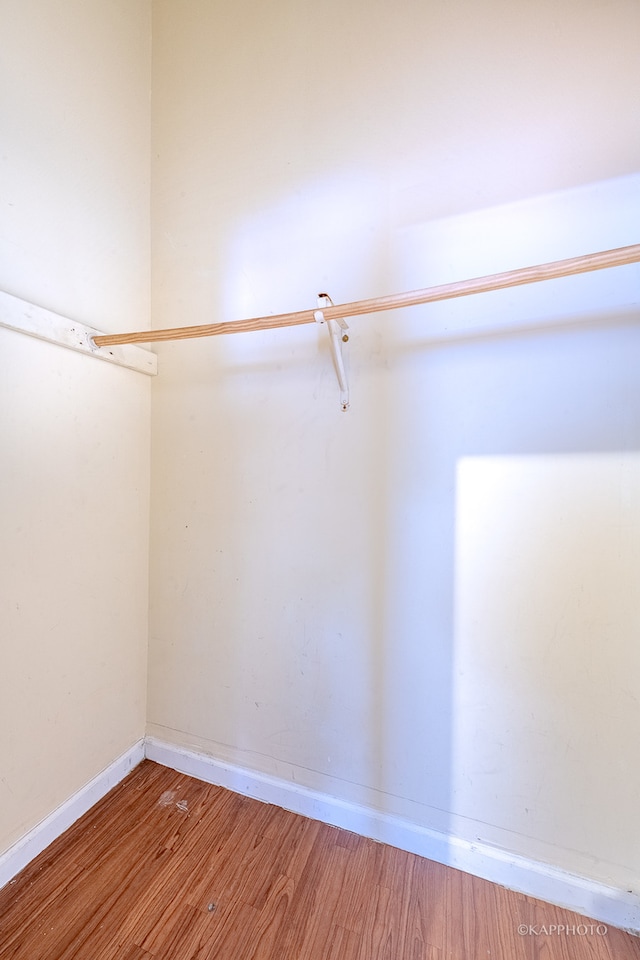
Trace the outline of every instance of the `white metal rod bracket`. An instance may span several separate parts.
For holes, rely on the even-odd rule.
[[[340,390],[341,409],[346,412],[350,406],[348,381],[344,363],[342,344],[347,342],[349,338],[345,331],[349,328],[344,318],[332,318],[326,319],[321,308],[314,312],[314,317],[317,323],[326,323],[329,335],[329,343],[334,367]],[[332,301],[328,294],[322,293],[318,295],[318,307],[324,307],[333,305]]]

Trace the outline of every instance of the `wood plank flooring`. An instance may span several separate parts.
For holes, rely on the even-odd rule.
[[[0,960],[214,960],[535,960],[640,960],[640,939],[579,916],[522,896],[449,868],[198,781],[146,761],[0,892]],[[560,924],[574,933],[556,932]]]

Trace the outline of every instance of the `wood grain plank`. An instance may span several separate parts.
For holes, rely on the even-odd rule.
[[[263,907],[259,910],[239,899],[230,899],[221,904],[214,913],[215,921],[211,926],[211,935],[202,952],[202,960],[211,960],[222,957],[240,957],[244,960],[262,960],[273,955],[273,945],[283,926],[293,894],[293,883],[287,876],[281,876],[272,885]]]
[[[134,944],[132,944],[127,947],[123,947],[118,954],[119,960],[152,960],[152,955],[142,949]]]
[[[157,927],[163,927],[168,916],[182,902],[195,907],[191,893],[209,864],[212,846],[215,850],[224,840],[224,831],[232,820],[236,806],[234,795],[225,791],[223,795],[217,794],[212,800],[210,806],[191,821],[193,825],[191,836],[169,852],[171,856],[163,862],[163,869],[156,869],[162,855],[158,853],[155,863],[152,859],[144,870],[137,877],[137,893],[135,903],[121,923],[122,936],[146,947]]]
[[[211,926],[211,936],[198,960],[222,960],[222,958],[244,958],[249,955],[256,936],[256,927],[259,921],[259,911],[240,900],[227,902],[216,910],[216,920]]]
[[[446,882],[447,868],[440,864],[417,857],[412,877],[412,881],[408,895],[409,902],[407,923],[411,934],[412,941],[444,951],[446,940],[446,920],[453,915],[447,913],[448,907],[446,898],[447,892]]]
[[[348,867],[342,895],[336,906],[335,919],[336,924],[357,934],[362,934],[367,901],[373,889],[378,883],[380,872],[379,845],[362,844],[353,851],[348,851],[344,848],[349,854],[347,862]]]
[[[330,828],[321,825],[315,840],[314,847],[297,884],[286,924],[275,939],[272,954],[273,960],[282,957],[322,957],[331,934],[331,929],[334,924],[338,906],[345,897],[348,871],[352,855],[349,851],[336,845]]]
[[[212,929],[215,923],[214,915],[206,915],[194,907],[178,901],[175,907],[164,919],[162,925],[158,924],[146,940],[142,948],[154,957],[179,957],[190,958],[201,956],[212,936]]]
[[[217,838],[217,843],[208,849],[189,892],[189,902],[202,909],[210,902],[219,902],[233,895],[234,890],[243,882],[241,863],[255,854],[256,845],[262,835],[263,826],[271,815],[271,808],[267,805],[256,802],[255,808],[249,809],[246,803],[237,803],[234,797],[226,835]]]
[[[346,929],[336,925],[330,927],[329,936],[326,943],[326,955],[327,960],[357,960],[361,952],[361,938],[352,931]]]

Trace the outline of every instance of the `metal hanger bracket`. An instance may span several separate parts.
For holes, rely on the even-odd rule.
[[[343,318],[332,318],[326,319],[321,308],[313,312],[316,323],[326,323],[329,335],[329,341],[333,364],[340,390],[340,401],[342,410],[346,412],[350,407],[348,381],[344,363],[343,350],[343,343],[347,343],[349,338],[346,332],[348,326]],[[328,294],[322,292],[318,297],[318,307],[324,307],[334,305]]]

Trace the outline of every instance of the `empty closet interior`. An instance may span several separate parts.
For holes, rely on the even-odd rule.
[[[303,2],[240,0],[7,0],[3,12],[0,262],[0,884],[144,758],[627,928],[640,931],[640,767],[635,760],[640,729],[640,421],[638,40],[640,9],[633,0],[545,2]],[[339,306],[621,250],[633,251],[614,263],[520,285],[341,316]],[[293,315],[306,321],[220,336],[113,344],[107,336]]]

